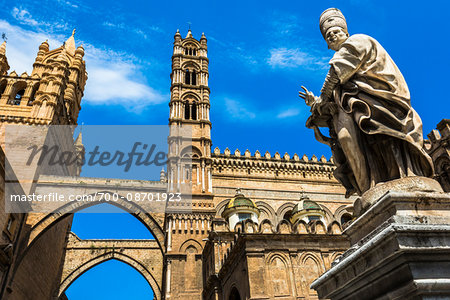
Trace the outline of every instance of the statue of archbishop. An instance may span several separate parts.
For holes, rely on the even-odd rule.
[[[409,176],[420,176],[431,177],[434,171],[431,159],[423,149],[422,123],[419,116],[411,106],[409,89],[399,69],[384,48],[372,37],[362,34],[348,35],[346,20],[341,11],[335,8],[324,10],[320,17],[320,30],[328,45],[335,53],[329,63],[330,68],[318,98],[305,88],[299,94],[311,108],[311,115],[307,121],[306,126],[314,129],[317,140],[331,147],[336,166],[335,176],[346,188],[346,198],[356,192],[360,195],[378,183]],[[318,127],[329,127],[330,137],[323,136]]]

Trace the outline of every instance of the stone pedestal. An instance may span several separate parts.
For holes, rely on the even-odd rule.
[[[334,262],[332,268],[316,280],[311,287],[317,291],[321,299],[329,299],[333,300],[344,299],[348,300],[375,299],[450,299],[450,193],[444,193],[434,186],[435,191],[420,191],[414,188],[407,191],[399,191],[394,188],[381,196],[375,193],[379,198],[343,232],[349,236],[352,247]]]

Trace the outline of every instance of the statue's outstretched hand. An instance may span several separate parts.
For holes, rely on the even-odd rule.
[[[299,97],[304,99],[306,104],[309,106],[312,106],[316,100],[316,98],[312,92],[307,90],[304,86],[301,86],[301,88],[306,92],[299,91]]]

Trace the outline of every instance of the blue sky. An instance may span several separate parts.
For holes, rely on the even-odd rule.
[[[213,147],[236,149],[284,154],[284,152],[330,157],[329,149],[315,141],[312,131],[304,127],[309,111],[298,96],[298,90],[302,84],[318,94],[327,70],[327,63],[333,52],[327,48],[318,28],[318,19],[321,12],[328,7],[339,7],[346,16],[350,33],[366,33],[377,39],[388,51],[402,72],[410,88],[412,105],[422,118],[425,136],[431,131],[441,119],[449,117],[450,106],[446,89],[448,71],[450,67],[447,16],[450,6],[447,1],[355,1],[175,1],[101,1],[49,0],[2,1],[0,16],[0,32],[5,32],[8,38],[7,53],[12,70],[30,73],[35,55],[41,42],[49,38],[50,48],[57,48],[77,27],[76,42],[84,45],[89,76],[78,122],[93,125],[126,124],[167,125],[173,35],[177,29],[185,36],[190,22],[194,37],[199,38],[203,31],[207,37],[210,63],[211,113]],[[116,229],[117,237],[123,237],[123,232],[134,232],[137,225],[126,220],[117,222],[95,214],[86,214],[76,217],[74,225],[76,234],[90,236],[97,230],[98,237],[115,237],[113,232],[106,234],[90,223],[107,224]],[[74,292],[68,299],[89,299]],[[88,289],[89,284],[81,288],[79,284],[68,289]]]

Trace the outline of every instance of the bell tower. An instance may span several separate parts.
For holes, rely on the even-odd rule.
[[[211,149],[210,90],[208,86],[208,76],[207,40],[204,33],[198,41],[193,36],[190,29],[185,38],[177,31],[174,37],[174,43],[172,59],[170,112],[169,121],[170,128],[168,162],[168,190],[174,192],[189,193],[192,197],[192,202],[185,206],[186,211],[175,211],[165,214],[166,246],[166,253],[165,258],[166,270],[164,291],[166,299],[201,299],[202,288],[202,250],[215,213],[212,188]]]
[[[169,167],[169,183],[173,190],[178,190],[183,181],[189,181],[192,185],[193,200],[198,196],[202,198],[207,195],[211,195],[212,191],[211,156],[211,124],[209,115],[210,105],[210,90],[208,86],[208,79],[209,75],[208,68],[209,61],[207,57],[207,39],[203,33],[199,41],[194,39],[190,29],[187,35],[183,40],[178,30],[174,37],[174,44],[172,60],[170,112],[169,126],[190,127],[192,134],[192,147],[188,149],[174,146],[175,140],[169,140],[170,154],[182,157],[188,155],[192,160],[192,166],[188,166],[182,170],[174,170]],[[174,174],[180,172],[182,174]]]

